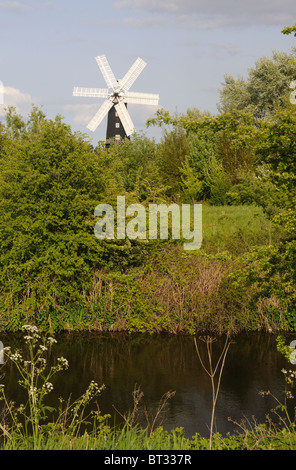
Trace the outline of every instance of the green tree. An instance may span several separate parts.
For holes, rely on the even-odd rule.
[[[229,178],[225,172],[222,163],[213,155],[209,160],[206,167],[204,169],[204,185],[208,188],[210,196],[210,202],[214,205],[225,205],[227,200],[227,194],[231,186]]]
[[[159,145],[160,173],[164,184],[169,187],[166,193],[171,198],[176,200],[180,197],[182,189],[182,168],[185,163],[186,156],[188,155],[189,149],[188,142],[182,125],[178,121],[174,126],[173,130],[164,129],[163,136]]]
[[[282,34],[288,35],[290,34],[294,34],[295,38],[296,36],[296,25],[290,27],[286,27],[281,30]]]
[[[188,203],[193,203],[201,198],[202,194],[203,184],[198,177],[190,165],[188,156],[186,156],[185,161],[182,166],[181,171],[182,189],[183,193],[182,200]]]
[[[192,168],[194,168],[199,178],[203,183],[203,196],[207,199],[212,199],[213,190],[209,190],[215,186],[219,194],[219,205],[225,198],[225,193],[222,198],[222,193],[238,182],[243,172],[254,173],[257,163],[256,148],[258,137],[258,126],[253,116],[245,111],[234,110],[231,112],[225,112],[215,116],[211,116],[205,115],[201,118],[197,119],[182,118],[182,123],[186,131],[190,149],[189,154],[189,161]]]
[[[166,189],[161,181],[160,170],[160,160],[156,143],[153,139],[148,139],[145,135],[137,134],[119,144],[116,142],[112,143],[108,149],[104,147],[96,149],[101,167],[105,174],[105,192],[108,197],[108,202],[118,195],[126,195],[126,197],[137,202],[154,201],[161,198]]]
[[[73,133],[58,115],[54,120],[47,120],[44,115],[34,108],[26,123],[10,109],[7,115],[7,124],[4,130],[5,140],[1,148],[0,171],[0,287],[1,291],[0,300],[2,311],[10,312],[10,327],[15,322],[32,319],[40,323],[46,321],[48,313],[54,310],[56,317],[62,308],[69,304],[77,304],[83,300],[83,291],[87,291],[93,280],[93,271],[98,268],[115,266],[119,269],[127,265],[131,246],[123,242],[120,247],[115,243],[96,240],[94,233],[95,220],[94,209],[104,198],[104,177],[98,156],[92,149],[88,141],[79,133]]]
[[[261,129],[262,136],[259,151],[261,160],[268,164],[272,168],[271,177],[274,183],[288,194],[289,198],[287,202],[289,206],[294,207],[294,200],[296,196],[296,141],[295,137],[296,129],[296,110],[295,105],[287,103],[286,108],[282,110],[277,111],[272,122],[262,122]]]
[[[288,326],[295,331],[296,327],[296,212],[296,125],[296,116],[295,107],[290,104],[284,109],[278,110],[271,122],[262,122],[260,132],[261,137],[258,149],[262,162],[269,166],[268,178],[274,195],[272,202],[270,197],[263,198],[262,205],[270,201],[275,205],[271,210],[271,217],[273,214],[273,223],[285,230],[285,236],[277,246],[272,246],[249,254],[243,268],[243,276],[246,282],[257,286],[257,292],[255,296],[255,302],[259,299],[277,299],[279,307],[271,312],[266,312],[270,315],[282,315],[282,319],[286,317]]]
[[[236,79],[230,75],[225,75],[225,80],[220,91],[220,99],[219,108],[220,112],[231,111],[232,109],[245,110],[258,119],[272,119],[278,105],[284,106],[284,102],[288,92],[290,82],[295,79],[296,61],[296,49],[293,47],[291,53],[273,51],[272,57],[263,57],[256,61],[254,67],[251,67],[246,78],[240,77]]]

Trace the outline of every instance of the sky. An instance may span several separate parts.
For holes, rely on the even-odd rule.
[[[296,43],[296,37],[281,34],[281,28],[296,24],[296,0],[105,0],[68,0],[30,1],[0,1],[0,81],[3,85],[3,102],[0,106],[0,120],[5,120],[5,107],[14,106],[19,113],[26,117],[34,105],[42,109],[49,119],[53,119],[58,115],[76,131],[81,131],[94,143],[106,139],[106,118],[93,134],[86,126],[102,103],[102,99],[73,97],[73,86],[107,88],[95,59],[97,55],[105,54],[117,79],[122,78],[136,59],[140,56],[148,64],[129,91],[158,93],[160,97],[159,106],[172,113],[186,114],[188,108],[197,108],[202,111],[218,112],[219,92],[226,74],[245,77],[258,59],[264,56],[270,57],[275,50],[289,52]],[[157,108],[152,106],[129,105],[129,111],[137,132],[160,139],[159,130],[155,128],[145,128],[147,119],[153,117]]]

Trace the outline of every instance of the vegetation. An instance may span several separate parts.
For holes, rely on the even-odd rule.
[[[274,52],[271,58],[261,58],[250,71],[247,78],[226,76],[220,92],[219,114],[215,115],[190,108],[186,114],[173,116],[160,108],[146,126],[160,126],[163,131],[160,143],[138,134],[122,143],[110,143],[107,149],[103,141],[93,147],[84,134],[73,132],[59,115],[52,121],[35,106],[26,120],[12,108],[7,109],[6,120],[0,127],[0,330],[16,331],[29,324],[29,333],[26,338],[30,350],[26,358],[19,352],[8,354],[22,376],[20,384],[27,391],[27,403],[14,407],[1,389],[5,406],[1,416],[2,449],[92,448],[103,449],[287,449],[296,447],[295,420],[287,417],[276,430],[272,424],[242,426],[240,435],[223,437],[212,433],[209,441],[197,435],[187,440],[182,429],[166,432],[160,427],[143,429],[128,420],[123,428],[110,429],[106,416],[96,412],[91,417],[84,414],[90,402],[102,389],[93,382],[84,395],[72,404],[54,410],[47,406],[46,399],[51,389],[50,378],[67,365],[63,359],[52,366],[47,365],[42,354],[53,340],[50,335],[40,347],[38,328],[50,334],[60,330],[83,330],[186,333],[194,336],[205,330],[215,334],[231,334],[241,330],[296,331],[296,110],[289,100],[289,83],[295,79],[296,60],[294,48],[290,54]],[[139,203],[148,208],[151,203],[203,204],[203,243],[198,251],[184,251],[183,240],[97,239],[94,234],[96,205],[105,203],[116,206],[117,196],[125,196],[126,204]],[[210,368],[214,406],[217,398],[213,381],[216,371]],[[285,375],[288,385],[295,385],[292,372]],[[284,34],[296,33],[294,26],[283,29]],[[279,404],[283,412],[287,405]]]
[[[259,119],[246,110],[232,109],[215,116],[190,109],[186,116],[172,117],[162,109],[147,124],[164,126],[163,138],[159,144],[142,135],[137,135],[121,144],[113,143],[107,148],[101,143],[94,149],[82,134],[72,132],[59,116],[49,121],[40,109],[33,108],[27,122],[12,109],[7,110],[6,125],[1,126],[0,171],[0,224],[1,242],[0,300],[1,312],[0,323],[3,330],[18,330],[25,323],[32,322],[46,330],[79,329],[186,332],[191,334],[204,328],[220,332],[221,324],[230,332],[242,329],[295,329],[295,303],[295,134],[296,118],[295,109],[285,97],[271,119]],[[116,206],[117,195],[125,196],[127,204],[140,203],[147,209],[150,203],[203,204],[203,240],[201,249],[194,252],[183,251],[182,240],[98,240],[94,235],[96,205],[104,202]]]
[[[256,61],[255,66],[249,70],[247,79],[240,77],[236,79],[230,75],[225,75],[225,81],[221,90],[220,108],[222,112],[229,111],[236,109],[249,111],[256,119],[272,120],[277,106],[284,106],[284,101],[287,89],[291,81],[295,79],[296,53],[296,49],[292,49],[292,54],[274,51],[271,58],[263,57]]]

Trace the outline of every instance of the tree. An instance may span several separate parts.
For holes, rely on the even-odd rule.
[[[293,48],[290,54],[283,52],[273,52],[272,58],[263,57],[256,61],[255,66],[250,69],[246,78],[240,77],[236,79],[230,75],[225,75],[225,80],[220,91],[220,101],[219,108],[220,112],[231,111],[232,109],[245,110],[250,113],[257,119],[264,119],[271,120],[278,105],[283,107],[285,98],[289,91],[290,82],[295,79],[296,59],[296,48]]]
[[[188,157],[186,154],[185,161],[182,166],[181,170],[182,190],[183,194],[182,199],[185,202],[189,203],[193,203],[201,198],[202,194],[203,184],[198,177],[191,166],[190,166]]]
[[[26,318],[42,323],[46,321],[49,311],[57,317],[62,307],[83,302],[83,293],[93,284],[93,270],[115,266],[120,269],[127,265],[132,248],[128,243],[122,242],[121,246],[113,242],[98,241],[94,234],[95,219],[93,210],[104,198],[104,174],[98,157],[82,134],[72,132],[70,127],[58,116],[53,120],[47,120],[43,114],[34,108],[26,124],[11,108],[7,115],[7,124],[3,131],[5,136],[0,154],[0,301],[2,308],[11,312],[10,316],[11,328],[14,321],[19,324]]]
[[[273,199],[274,209],[273,223],[285,230],[286,235],[277,246],[271,246],[250,254],[243,269],[246,281],[257,286],[256,300],[260,298],[270,299],[275,298],[279,304],[281,315],[287,319],[288,326],[295,331],[296,327],[296,212],[296,116],[295,107],[291,104],[284,109],[278,110],[271,122],[266,121],[262,123],[260,131],[261,135],[261,143],[257,150],[261,156],[261,161],[269,167],[268,179],[276,188],[278,196]],[[279,310],[274,314],[279,316]],[[267,204],[268,199],[262,202]]]
[[[221,171],[215,173],[221,180],[225,179],[225,188],[232,184],[236,184],[238,180],[238,175],[242,175],[242,171],[251,173],[255,171],[256,165],[256,143],[258,133],[257,128],[256,121],[253,116],[245,111],[234,110],[231,112],[224,112],[216,116],[210,117],[206,116],[202,119],[197,120],[187,119],[183,118],[182,123],[187,133],[190,149],[190,164],[200,175],[201,180],[207,178],[206,173],[206,168],[213,168],[213,160],[219,163]],[[208,186],[204,184],[204,189]],[[214,167],[218,168],[215,163]],[[209,197],[208,193],[205,197]]]
[[[296,36],[296,25],[290,27],[286,27],[281,30],[282,34],[288,35],[290,34],[294,34],[295,38]]]
[[[109,203],[112,198],[120,194],[125,195],[136,202],[153,201],[162,195],[165,190],[160,174],[160,160],[155,141],[148,139],[145,135],[135,134],[130,139],[126,139],[119,146],[117,142],[112,143],[108,149],[104,147],[96,149],[102,169],[104,172],[105,192],[109,199]]]
[[[166,193],[171,198],[177,200],[180,196],[182,189],[182,168],[185,163],[186,155],[188,156],[189,148],[185,133],[181,124],[178,120],[171,131],[164,129],[164,133],[159,146],[160,170],[161,176],[163,181],[169,188]]]
[[[251,107],[251,93],[248,84],[247,80],[240,76],[236,79],[230,74],[226,74],[224,77],[224,82],[220,90],[220,102],[218,105],[218,110],[221,112],[230,112],[234,109],[241,110],[253,111],[253,107]]]
[[[274,183],[289,195],[289,206],[294,207],[294,203],[296,196],[296,111],[294,105],[288,103],[285,109],[277,111],[272,122],[263,122],[261,126],[262,137],[259,149],[259,153],[261,156],[261,160],[268,164],[272,168],[271,177]]]

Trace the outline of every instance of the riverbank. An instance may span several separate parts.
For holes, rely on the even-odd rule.
[[[277,431],[272,427],[269,428],[264,425],[255,427],[249,431],[242,432],[238,435],[228,436],[223,439],[219,433],[214,434],[211,448],[208,439],[196,435],[189,439],[184,437],[183,430],[178,428],[170,432],[164,431],[160,428],[150,435],[149,430],[138,428],[130,429],[126,427],[120,430],[107,430],[91,435],[87,433],[78,437],[65,435],[57,432],[52,432],[41,437],[38,447],[34,448],[30,439],[8,441],[4,444],[0,445],[0,450],[18,451],[25,450],[48,450],[52,451],[59,450],[81,450],[115,451],[114,457],[117,451],[179,451],[220,450],[236,451],[241,450],[245,451],[264,450],[296,450],[296,434],[293,430],[287,429]]]
[[[0,327],[1,331],[18,331],[24,323],[33,323],[46,331],[118,331],[150,333],[192,334],[206,330],[218,334],[227,332],[232,334],[242,330],[253,331],[281,331],[290,329],[288,314],[277,296],[273,294],[261,296],[259,282],[247,283],[244,277],[250,264],[247,256],[254,256],[262,250],[271,251],[280,241],[282,234],[277,228],[273,227],[260,208],[253,206],[225,206],[217,207],[204,205],[203,210],[203,243],[201,249],[193,252],[184,251],[182,243],[170,241],[143,244],[139,244],[135,262],[125,269],[116,268],[95,270],[90,275],[88,282],[80,280],[81,288],[80,292],[73,292],[73,301],[69,300],[72,288],[70,284],[63,289],[70,291],[65,296],[68,300],[64,305],[55,298],[55,280],[45,292],[40,284],[39,300],[30,288],[24,297],[16,303],[10,294],[2,297]]]

